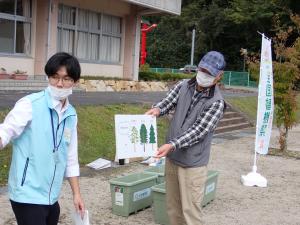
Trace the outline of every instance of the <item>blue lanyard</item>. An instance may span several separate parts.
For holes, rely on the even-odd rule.
[[[63,122],[63,127],[61,135],[58,144],[57,141],[58,139],[57,138],[58,132],[60,125],[59,123],[56,129],[56,132],[54,132],[54,128],[53,117],[52,111],[53,110],[49,109],[50,110],[51,120],[52,131],[53,143],[54,147],[53,152],[58,151],[58,149],[61,143],[64,131],[65,125],[65,119]]]

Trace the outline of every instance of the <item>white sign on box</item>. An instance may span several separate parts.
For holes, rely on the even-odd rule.
[[[115,115],[115,124],[116,146],[116,159],[122,159],[138,157],[145,157],[154,156],[157,149],[157,131],[156,118],[152,116],[148,115]]]

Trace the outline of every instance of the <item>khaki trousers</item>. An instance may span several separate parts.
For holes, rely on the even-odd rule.
[[[204,187],[206,181],[207,175],[207,170],[206,166],[193,168],[185,168],[178,166],[170,161],[169,159],[166,159],[165,172],[166,184],[166,188],[167,212],[169,217],[170,225],[203,225],[201,203],[203,199]]]

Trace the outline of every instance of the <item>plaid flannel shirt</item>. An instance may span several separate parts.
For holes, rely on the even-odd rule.
[[[187,148],[197,143],[204,138],[206,134],[215,129],[219,121],[223,115],[225,104],[223,100],[219,100],[214,102],[211,106],[204,110],[197,118],[193,125],[181,135],[171,140],[169,143],[173,145],[175,149]],[[152,106],[160,109],[160,116],[167,114],[171,110],[175,108],[179,97],[179,93],[183,83],[183,81],[180,81],[170,90],[165,98],[158,103]],[[208,95],[210,89],[205,89],[200,92],[195,89],[194,94],[192,100],[188,113],[189,113],[197,102],[198,98],[200,98],[204,95]]]

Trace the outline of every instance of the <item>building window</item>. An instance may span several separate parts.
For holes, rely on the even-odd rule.
[[[58,51],[64,51],[76,55],[79,59],[93,62],[120,63],[121,35],[121,24],[122,22],[120,17],[113,16],[77,8],[63,5],[59,5],[58,22]]]
[[[31,38],[32,10],[32,4],[31,0],[1,0],[0,3],[0,53],[23,54],[30,55],[31,49]]]

